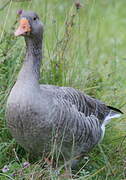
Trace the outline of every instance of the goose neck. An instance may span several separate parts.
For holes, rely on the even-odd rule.
[[[36,58],[36,60],[40,61],[42,57],[42,42],[40,38],[33,38],[25,37],[26,47],[26,55],[29,56],[34,56],[32,57]]]
[[[21,70],[19,74],[18,80],[25,81],[25,80],[29,82],[38,81],[40,76],[40,68],[42,56],[42,41],[41,37],[35,38],[25,37],[26,47],[26,56]]]

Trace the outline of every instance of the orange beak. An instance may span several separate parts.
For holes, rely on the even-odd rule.
[[[14,32],[15,36],[17,36],[24,35],[26,32],[30,32],[31,30],[29,22],[26,18],[22,18],[19,22],[20,24],[18,28],[15,32],[15,34]]]

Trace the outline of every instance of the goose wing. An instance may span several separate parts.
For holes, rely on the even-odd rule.
[[[41,90],[49,91],[51,93],[55,96],[60,98],[61,99],[65,100],[71,103],[76,107],[79,112],[84,113],[84,114],[86,117],[92,115],[93,115],[97,118],[98,118],[100,123],[102,124],[104,121],[105,120],[106,122],[110,119],[115,117],[121,114],[122,112],[119,110],[115,108],[108,106],[107,106],[102,102],[83,93],[73,88],[69,87],[61,87],[50,85],[40,85]]]
[[[113,115],[117,113],[120,114],[121,111],[117,111],[113,108],[108,107],[103,103],[91,97],[86,95],[79,91],[74,89],[74,88],[65,87],[61,87],[50,85],[40,85],[40,89],[50,95],[51,99],[51,102],[53,99],[53,107],[49,113],[49,115],[48,119],[54,124],[52,124],[57,130],[57,134],[60,142],[63,136],[63,144],[65,144],[61,147],[73,147],[73,142],[75,147],[75,151],[74,153],[75,155],[79,155],[82,153],[90,151],[98,142],[102,140],[103,136],[104,136],[105,126],[109,119],[111,119]],[[69,150],[64,149],[64,153],[65,153]]]
[[[93,115],[87,116],[85,116],[85,114],[79,111],[78,110],[76,106],[69,101],[66,100],[58,97],[53,99],[55,106],[54,111],[52,110],[49,118],[53,124],[54,128],[55,126],[57,130],[57,136],[61,142],[62,137],[63,137],[62,144],[63,142],[62,146],[63,148],[68,147],[73,147],[73,154],[77,156],[86,152],[90,151],[100,140],[102,136],[102,129],[99,121],[97,117]],[[64,150],[64,153],[66,153],[66,150]]]

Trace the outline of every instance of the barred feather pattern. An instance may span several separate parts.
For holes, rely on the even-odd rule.
[[[55,128],[58,134],[57,134],[59,141],[60,142],[63,135],[64,134],[63,144],[63,148],[68,146],[72,147],[73,140],[74,138],[74,155],[77,155],[82,154],[89,151],[100,141],[102,134],[102,132],[101,125],[107,115],[109,114],[110,110],[106,105],[99,101],[84,94],[79,91],[72,88],[66,87],[59,87],[51,85],[40,85],[41,91],[51,94],[54,100],[53,102],[55,105],[54,112],[52,109],[49,118],[52,123],[53,121],[54,130]],[[66,153],[66,150],[64,150],[64,153]]]
[[[78,111],[84,113],[86,117],[87,116],[93,115],[96,116],[99,120],[101,125],[107,115],[109,114],[110,110],[105,104],[100,101],[85,94],[73,88],[69,87],[61,87],[50,85],[40,85],[40,89],[43,90],[45,90],[49,92],[54,95],[63,100],[68,100],[66,101],[70,102],[75,105]]]

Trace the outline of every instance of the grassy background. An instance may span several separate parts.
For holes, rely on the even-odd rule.
[[[17,18],[16,13],[18,9],[33,10],[37,12],[40,15],[44,25],[44,56],[41,71],[41,76],[40,83],[46,83],[67,86],[71,86],[87,93],[103,101],[112,106],[119,108],[125,113],[126,111],[126,87],[125,89],[126,81],[126,12],[126,0],[117,1],[119,0],[85,0],[80,1],[83,7],[78,10],[76,10],[73,0],[36,0],[20,2],[12,1],[10,0],[9,4],[4,9],[0,9],[0,94],[0,168],[2,169],[4,165],[8,165],[10,170],[6,173],[0,172],[0,179],[33,179],[42,179],[46,178],[57,179],[57,177],[49,167],[41,168],[41,162],[31,165],[28,169],[23,169],[22,163],[27,160],[27,155],[22,148],[17,145],[7,130],[5,116],[5,105],[8,94],[16,79],[18,71],[21,67],[25,51],[23,38],[16,39],[13,35],[16,25]],[[75,179],[108,180],[120,180],[126,178],[126,129],[125,114],[122,118],[112,120],[106,129],[106,135],[100,147],[96,147],[89,155],[88,160],[82,159],[82,165],[84,167],[77,172]],[[0,8],[7,2],[5,1],[0,1]],[[16,177],[11,175],[16,172],[17,173]]]

